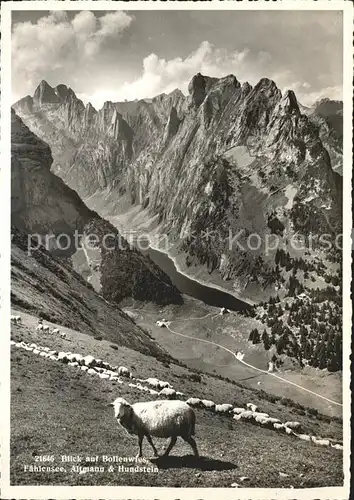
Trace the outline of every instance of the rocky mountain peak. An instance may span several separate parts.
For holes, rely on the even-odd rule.
[[[255,93],[256,92],[260,92],[264,93],[267,97],[273,97],[278,98],[280,99],[282,94],[281,93],[280,89],[279,89],[274,81],[270,79],[266,78],[262,78],[256,85],[254,88]]]
[[[38,106],[45,104],[50,104],[59,103],[60,99],[53,88],[44,80],[42,80],[37,88],[34,93],[33,100]]]
[[[287,113],[291,114],[292,113],[296,114],[300,114],[300,112],[298,104],[297,99],[294,92],[291,90],[287,90],[284,94],[280,103],[280,107]]]
[[[197,108],[201,105],[205,98],[208,92],[212,86],[217,80],[217,78],[213,78],[205,76],[204,77],[201,73],[197,73],[192,79],[188,86],[188,90],[190,97],[190,104]]]

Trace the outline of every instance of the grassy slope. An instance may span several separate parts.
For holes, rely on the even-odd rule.
[[[115,386],[105,380],[90,377],[77,369],[41,358],[20,349],[12,349],[12,391],[11,480],[13,484],[69,484],[74,485],[107,484],[174,486],[213,486],[228,487],[242,476],[251,478],[245,485],[251,487],[302,487],[338,485],[342,484],[342,453],[336,450],[320,447],[274,431],[197,410],[197,442],[202,456],[206,458],[200,462],[188,457],[191,451],[185,443],[179,441],[170,459],[158,460],[159,473],[143,473],[139,474],[111,472],[79,474],[69,472],[52,474],[23,472],[23,464],[34,464],[33,455],[55,454],[59,462],[61,454],[135,456],[137,449],[136,438],[129,436],[115,424],[112,409],[105,405],[119,395],[132,402],[154,398],[124,384]],[[109,341],[98,342],[84,333],[68,331],[70,341],[50,337],[41,337],[32,329],[34,319],[23,315],[24,326],[13,327],[12,338],[32,341],[60,349],[89,353],[113,363],[127,365],[137,377],[155,376],[171,382],[175,388],[181,390],[188,396],[204,396],[216,401],[244,405],[251,400],[263,410],[283,421],[290,419],[301,421],[306,431],[318,435],[341,439],[341,425],[335,421],[329,423],[307,416],[299,416],[294,409],[264,400],[249,390],[203,374],[201,383],[191,382],[188,377],[191,373],[186,368],[173,364],[168,367],[150,357],[124,347],[113,350]],[[156,439],[159,450],[168,442]],[[146,457],[151,456],[147,442],[145,448]],[[279,472],[290,474],[285,478],[280,477]]]
[[[13,244],[11,255],[11,299],[13,305],[22,311],[30,312],[58,324],[73,328],[80,329],[94,336],[100,336],[146,353],[164,356],[166,355],[147,334],[136,325],[120,310],[114,305],[108,302],[89,287],[82,277],[73,271],[71,267],[55,259],[46,252],[41,250],[35,251],[35,256],[30,256],[20,246]]]

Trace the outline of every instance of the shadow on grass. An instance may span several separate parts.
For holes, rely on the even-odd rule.
[[[160,469],[185,468],[192,468],[201,470],[206,471],[213,471],[232,470],[237,468],[237,465],[227,461],[223,461],[206,457],[200,457],[198,458],[192,455],[187,455],[185,456],[168,456],[166,457],[162,456],[158,458],[151,459],[151,462],[155,464]]]

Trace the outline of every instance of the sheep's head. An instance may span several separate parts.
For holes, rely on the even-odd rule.
[[[118,421],[126,430],[130,434],[134,434],[133,409],[127,401],[122,398],[117,398],[111,405],[114,407],[115,417]]]
[[[116,398],[110,405],[114,407],[115,414],[115,418],[121,418],[128,413],[127,409],[131,408],[131,406],[125,399],[121,398]]]

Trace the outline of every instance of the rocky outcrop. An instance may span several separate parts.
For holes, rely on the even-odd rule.
[[[54,105],[57,111],[36,104],[31,112],[27,102],[17,102],[16,108],[30,128],[50,143],[55,161],[54,170],[85,199],[96,200],[101,213],[117,214],[131,205],[139,205],[148,219],[157,216],[158,230],[168,234],[169,240],[175,244],[175,254],[183,250],[185,258],[183,266],[190,269],[202,265],[210,280],[222,278],[226,288],[232,288],[245,294],[255,295],[268,286],[273,286],[278,278],[272,254],[265,258],[263,246],[257,251],[230,246],[227,236],[243,230],[242,243],[246,241],[249,234],[257,232],[262,242],[271,231],[267,222],[275,213],[283,228],[285,248],[289,237],[301,227],[306,231],[333,232],[341,230],[341,182],[332,167],[333,154],[327,146],[330,142],[314,113],[304,113],[291,89],[283,94],[274,81],[263,77],[254,87],[247,83],[241,84],[232,74],[219,79],[196,74],[191,80],[187,98],[177,91],[151,99],[120,103],[108,103],[98,112],[93,111],[90,123],[81,118],[81,101],[76,104],[74,122],[81,125],[81,132],[76,134],[68,117],[63,119],[67,101]],[[310,212],[317,221],[314,229],[305,225]],[[106,194],[106,205],[98,198],[103,189]],[[64,151],[63,145],[72,140],[72,145]]]
[[[49,146],[33,134],[13,110],[11,128],[12,145],[11,184],[12,225],[23,233],[31,236],[33,241],[32,246],[36,247],[39,240],[48,251],[70,260],[75,268],[88,278],[96,277],[95,288],[111,301],[119,302],[126,297],[133,297],[139,300],[155,301],[159,303],[182,303],[181,296],[169,279],[148,257],[141,254],[130,246],[113,226],[87,207],[75,191],[70,188],[50,170],[53,159]],[[96,244],[89,244],[94,237]],[[94,275],[95,269],[100,271]]]

